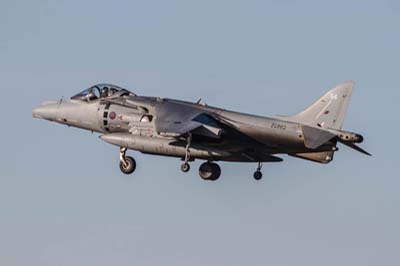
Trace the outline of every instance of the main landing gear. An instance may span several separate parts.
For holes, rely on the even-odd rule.
[[[121,147],[120,150],[120,170],[125,174],[131,174],[135,171],[136,167],[136,162],[133,157],[127,156],[126,157],[126,152],[127,148],[123,147]]]
[[[211,162],[204,162],[199,168],[199,175],[203,180],[214,181],[215,181],[220,177],[221,173],[221,169],[219,165],[215,163]],[[183,163],[181,166],[181,170],[184,172],[188,172],[190,169],[190,165],[187,163]]]
[[[209,180],[214,181],[218,179],[220,177],[221,173],[221,169],[218,164],[210,162],[206,162],[201,165],[199,169],[199,173],[200,177],[204,180]],[[189,161],[191,160],[190,155],[190,147],[192,139],[192,135],[190,134],[189,134],[186,140],[187,144],[186,144],[184,161],[182,165],[181,166],[181,171],[185,173],[189,171],[190,169]]]
[[[199,174],[202,179],[205,180],[215,181],[220,177],[221,173],[221,169],[219,165],[215,163],[210,162],[206,162],[202,164],[199,169]]]

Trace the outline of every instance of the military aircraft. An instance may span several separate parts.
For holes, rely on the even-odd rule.
[[[334,151],[338,151],[337,144],[341,143],[369,156],[370,154],[355,144],[364,141],[360,134],[341,130],[354,84],[351,80],[336,86],[303,111],[293,116],[266,117],[236,112],[210,106],[200,101],[192,102],[156,97],[139,96],[127,90],[111,84],[101,84],[95,85],[73,96],[69,100],[47,101],[32,110],[33,117],[44,119],[74,127],[101,133],[100,138],[104,141],[119,147],[120,170],[125,174],[132,174],[136,168],[136,161],[126,154],[127,148],[149,154],[177,157],[182,159],[181,171],[186,172],[190,170],[190,162],[196,159],[205,160],[198,170],[201,179],[215,181],[221,176],[221,167],[215,162],[222,161],[258,163],[253,177],[259,181],[262,177],[262,162],[279,162],[283,160],[276,154],[284,154],[321,163],[328,163],[333,160]]]

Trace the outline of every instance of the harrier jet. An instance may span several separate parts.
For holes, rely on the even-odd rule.
[[[262,177],[261,167],[263,162],[279,162],[283,160],[276,155],[284,154],[321,163],[330,163],[340,143],[367,155],[371,155],[355,144],[364,141],[360,134],[342,130],[342,126],[354,84],[350,81],[338,85],[303,111],[293,116],[266,117],[242,113],[209,106],[201,101],[191,102],[157,97],[139,96],[127,90],[111,84],[98,84],[75,95],[68,100],[47,101],[32,110],[33,117],[47,120],[99,133],[102,140],[119,147],[120,170],[125,174],[132,174],[136,168],[136,161],[131,157],[126,155],[128,148],[148,154],[176,157],[182,160],[181,170],[187,173],[190,169],[190,162],[197,159],[206,161],[198,168],[201,179],[215,181],[221,176],[221,169],[217,162],[222,161],[256,163],[257,167],[253,177],[259,181]]]

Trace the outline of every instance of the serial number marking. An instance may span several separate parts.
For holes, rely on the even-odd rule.
[[[273,123],[271,124],[271,128],[276,129],[282,130],[286,130],[286,126],[285,124]]]

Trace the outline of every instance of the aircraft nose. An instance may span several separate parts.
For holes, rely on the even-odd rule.
[[[35,118],[43,119],[52,120],[56,119],[56,116],[58,107],[56,102],[53,101],[49,102],[45,102],[38,106],[32,109],[32,116]]]

